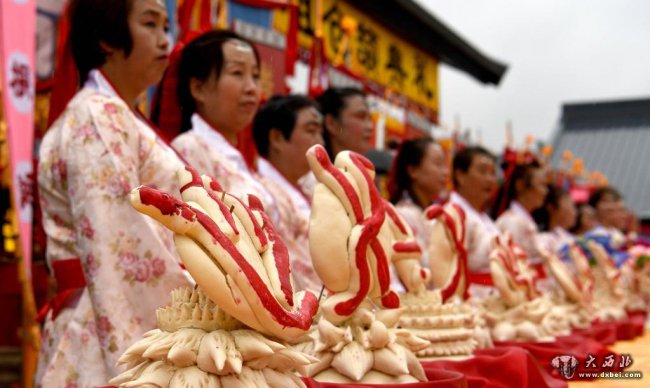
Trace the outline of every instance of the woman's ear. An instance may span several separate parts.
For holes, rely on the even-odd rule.
[[[280,151],[282,142],[287,142],[284,138],[284,136],[281,131],[276,128],[272,128],[269,133],[269,154],[271,150],[273,150]]]
[[[515,191],[516,195],[523,192],[527,187],[526,183],[524,179],[518,179],[518,180],[514,182],[515,187]]]
[[[334,116],[330,114],[326,114],[323,121],[324,130],[327,131],[330,136],[330,138],[332,137],[336,137],[340,131],[340,126],[338,122],[334,117]]]
[[[406,171],[411,181],[413,182],[416,179],[414,179],[417,172],[417,166],[410,165],[409,167],[408,165]]]
[[[100,41],[99,44],[99,46],[103,53],[107,55],[108,56],[114,54],[117,50],[105,42],[104,41]]]
[[[191,96],[195,100],[197,104],[205,102],[204,91],[204,82],[194,77],[189,80],[189,88]]]

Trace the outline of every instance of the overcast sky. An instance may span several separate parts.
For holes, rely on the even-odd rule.
[[[501,150],[505,140],[505,122],[512,120],[515,141],[522,144],[527,133],[548,142],[559,120],[562,102],[575,102],[650,97],[650,0],[537,0],[533,1],[479,0],[416,0],[453,30],[485,54],[508,65],[508,69],[499,86],[485,86],[470,76],[446,65],[441,65],[439,75],[441,123],[452,125],[456,116],[460,117],[461,127],[480,130],[483,144],[495,150]]]

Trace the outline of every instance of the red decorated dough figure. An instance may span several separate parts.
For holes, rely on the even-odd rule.
[[[392,384],[427,380],[413,351],[424,349],[429,343],[417,337],[407,330],[394,328],[401,314],[399,296],[390,289],[390,264],[393,259],[400,261],[401,271],[415,277],[414,282],[422,281],[418,259],[408,253],[418,249],[417,245],[396,241],[391,228],[391,215],[387,213],[386,206],[374,184],[375,169],[370,162],[359,154],[347,151],[339,152],[333,165],[323,146],[311,147],[307,154],[311,169],[319,183],[315,186],[310,223],[310,248],[314,267],[329,294],[321,303],[323,314],[310,340],[297,347],[314,355],[320,362],[304,367],[304,373],[318,381]]]
[[[296,341],[306,333],[318,308],[316,296],[309,292],[294,292],[290,279],[289,257],[286,248],[257,198],[251,195],[242,200],[224,191],[213,178],[198,175],[191,167],[178,172],[183,202],[168,194],[149,187],[139,187],[131,193],[131,204],[139,211],[157,220],[174,232],[176,247],[185,266],[200,288],[175,290],[172,294],[173,305],[157,310],[159,328],[149,332],[122,355],[119,362],[127,365],[128,370],[112,380],[111,384],[127,387],[143,386],[164,387],[217,387],[224,386],[299,387],[304,385],[292,370],[317,360],[287,346],[282,341]]]

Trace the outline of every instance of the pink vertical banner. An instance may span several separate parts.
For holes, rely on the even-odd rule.
[[[35,72],[34,62],[36,38],[36,9],[35,0],[0,0],[0,68],[2,76],[2,100],[8,132],[8,144],[13,184],[13,201],[18,214],[20,240],[26,272],[31,279],[31,268],[32,208],[33,152],[34,122]]]

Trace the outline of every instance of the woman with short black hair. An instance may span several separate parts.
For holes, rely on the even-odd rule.
[[[182,49],[176,73],[169,72],[165,75],[160,102],[173,109],[160,110],[160,128],[166,132],[178,132],[178,128],[164,128],[167,123],[176,123],[173,119],[180,114],[180,134],[171,142],[185,160],[200,172],[215,177],[226,191],[238,196],[253,194],[261,200],[267,213],[277,225],[279,218],[274,198],[260,182],[256,172],[250,168],[238,147],[239,135],[251,123],[258,109],[261,97],[259,53],[253,43],[234,32],[226,30],[212,30],[203,33],[186,44]],[[172,81],[177,82],[176,94],[166,89],[165,84]],[[173,62],[170,69],[175,67]]]
[[[44,312],[45,322],[35,382],[39,386],[63,387],[70,386],[87,387],[102,386],[119,372],[115,362],[131,343],[156,326],[155,310],[167,303],[170,290],[189,285],[177,260],[171,233],[157,223],[133,210],[128,199],[131,189],[140,185],[152,185],[168,192],[178,192],[175,173],[183,164],[170,147],[165,144],[137,110],[137,97],[161,78],[167,64],[167,11],[159,0],[74,0],[71,5],[71,47],[83,87],[68,104],[65,110],[49,130],[41,143],[38,179],[44,227],[47,237],[47,261],[57,280],[57,294]]]

